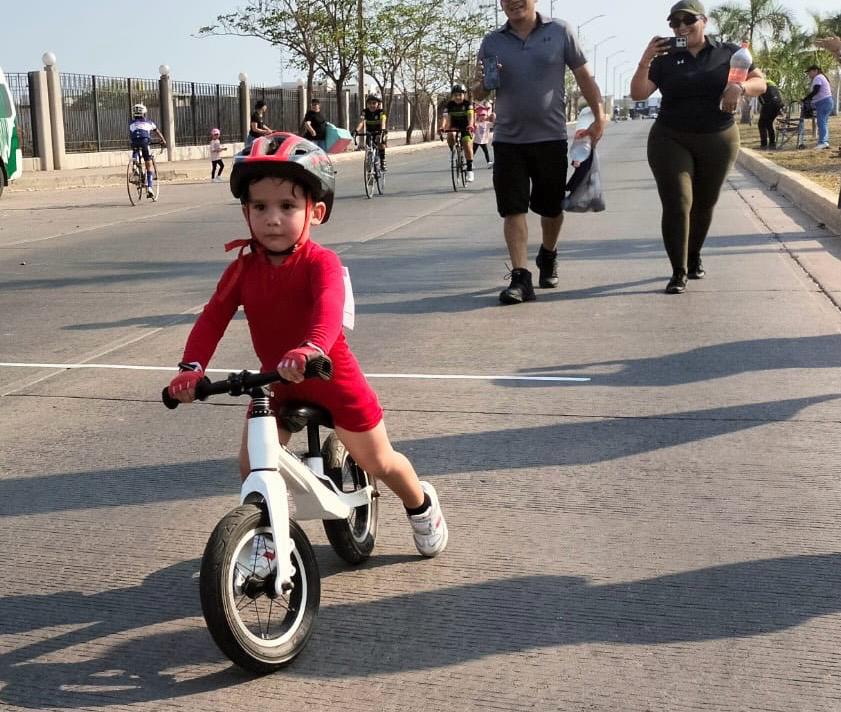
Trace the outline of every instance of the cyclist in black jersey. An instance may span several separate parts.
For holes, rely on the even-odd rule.
[[[466,162],[467,173],[466,178],[468,182],[474,181],[473,162],[474,109],[472,102],[467,99],[467,87],[462,84],[453,84],[451,91],[451,99],[447,104],[443,113],[441,130],[460,129],[459,137],[463,144]],[[453,134],[447,134],[447,141],[452,151],[455,138]]]
[[[386,171],[385,151],[387,143],[387,116],[382,107],[382,101],[378,96],[370,95],[366,98],[366,106],[361,115],[355,133],[360,133],[363,129],[367,135],[366,141],[374,141],[377,147],[382,171]]]

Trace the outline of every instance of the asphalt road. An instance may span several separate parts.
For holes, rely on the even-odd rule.
[[[392,439],[438,489],[450,528],[450,548],[436,560],[419,560],[396,497],[384,493],[377,550],[369,563],[350,571],[333,555],[319,526],[307,524],[322,570],[322,608],[312,642],[291,669],[256,680],[233,668],[214,646],[201,618],[196,578],[202,548],[215,523],[237,500],[236,454],[245,403],[231,400],[165,412],[158,400],[192,323],[229,259],[223,243],[245,234],[238,207],[223,184],[163,185],[160,202],[131,208],[123,188],[5,194],[0,205],[0,706],[10,709],[271,710],[775,710],[841,710],[841,589],[839,424],[841,420],[840,318],[834,284],[820,276],[837,272],[837,246],[811,219],[735,171],[721,197],[705,256],[708,277],[677,297],[661,293],[670,273],[659,235],[659,203],[644,157],[646,121],[614,125],[601,149],[608,211],[567,217],[560,252],[560,288],[540,291],[536,303],[502,308],[506,254],[484,158],[468,191],[452,193],[443,147],[391,159],[386,196],[366,201],[356,165],[342,165],[334,217],[313,236],[339,253],[351,272],[358,310],[351,345],[380,395]],[[256,366],[244,322],[236,319],[211,365],[225,370]],[[55,368],[48,364],[99,364],[118,368]]]

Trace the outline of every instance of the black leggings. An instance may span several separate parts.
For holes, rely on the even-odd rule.
[[[474,143],[474,156],[476,148],[481,148],[485,156],[487,162],[490,163],[491,160],[490,157],[487,144]]]
[[[664,244],[674,272],[687,273],[687,265],[698,260],[713,217],[713,210],[728,172],[734,163],[739,149],[739,129],[734,125],[716,133],[694,133],[675,130],[656,123],[648,136],[648,161],[655,178],[663,209],[661,226]]]
[[[774,127],[774,121],[781,111],[781,109],[775,106],[771,108],[762,107],[758,121],[758,128],[760,136],[760,146],[776,146],[776,135]]]
[[[224,162],[220,159],[212,161],[212,178],[215,178],[217,174],[216,172],[218,166],[218,174],[221,178],[222,173],[224,169]]]

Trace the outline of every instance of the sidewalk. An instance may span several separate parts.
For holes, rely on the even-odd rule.
[[[125,184],[126,178],[126,165],[108,167],[72,169],[56,171],[42,171],[25,173],[17,180],[9,184],[6,190],[10,192],[41,191],[109,186]],[[159,179],[164,182],[172,182],[185,183],[210,180],[210,161],[206,159],[181,161],[158,161]],[[389,146],[388,150],[389,154],[410,153],[441,145],[438,140],[407,145]],[[363,151],[349,151],[343,154],[330,156],[334,163],[340,164],[362,159]],[[224,160],[228,172],[232,164],[232,156],[227,156]]]

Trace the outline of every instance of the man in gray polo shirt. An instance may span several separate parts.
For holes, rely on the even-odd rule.
[[[528,269],[528,238],[527,215],[529,208],[541,216],[542,242],[536,261],[539,271],[539,285],[544,288],[557,287],[556,246],[563,222],[563,203],[568,165],[565,103],[565,70],[569,67],[595,118],[588,130],[594,144],[601,138],[606,123],[599,89],[591,75],[584,56],[569,23],[541,16],[536,10],[536,0],[500,0],[508,20],[505,26],[485,36],[479,51],[476,76],[472,85],[473,98],[482,99],[490,93],[483,84],[483,65],[487,58],[495,58],[499,69],[499,84],[496,90],[495,158],[493,178],[498,210],[504,221],[504,233],[512,264],[511,284],[499,294],[502,304],[515,304],[535,299],[531,273]]]

